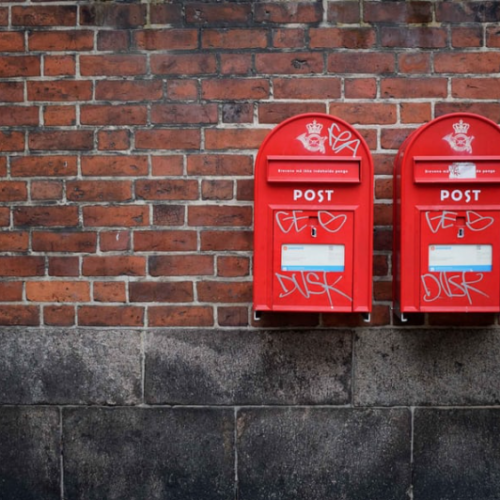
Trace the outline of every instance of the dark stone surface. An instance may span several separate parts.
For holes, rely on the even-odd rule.
[[[140,402],[141,392],[141,361],[140,334],[132,331],[97,331],[85,329],[59,330],[24,329],[5,328],[0,330],[0,404],[131,404]]]
[[[5,500],[59,500],[61,495],[60,480],[60,417],[58,408],[34,407],[0,407],[0,499]]]
[[[498,500],[500,492],[500,409],[415,409],[414,437],[414,500]]]
[[[487,405],[500,404],[500,331],[492,329],[412,330],[378,329],[359,332],[355,342],[354,403],[361,406],[372,405]]]
[[[350,400],[351,374],[351,334],[345,331],[299,332],[278,332],[200,331],[178,330],[151,333],[147,334],[145,380],[145,401],[152,404],[167,403],[200,405],[209,404],[343,404]]]
[[[219,409],[116,408],[64,409],[64,467],[65,489],[68,500],[109,500],[113,499],[142,500],[181,500],[196,499],[205,500],[234,499],[234,411]]]
[[[398,500],[406,499],[410,483],[410,441],[411,415],[408,409],[346,409],[309,408],[293,409],[247,409],[239,411],[237,422],[238,446],[239,500]]]

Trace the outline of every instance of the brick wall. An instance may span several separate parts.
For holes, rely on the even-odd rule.
[[[500,122],[500,4],[492,1],[170,1],[145,3],[0,0],[0,326],[0,497],[15,500],[136,498],[203,499],[395,499],[436,500],[497,499],[500,483],[498,432],[500,335],[496,315],[415,315],[404,328],[391,316],[392,162],[401,142],[419,125],[448,112],[469,111]],[[259,323],[252,318],[253,164],[258,147],[271,129],[285,118],[304,112],[328,112],[353,124],[366,139],[375,161],[374,309],[368,326],[358,315],[264,314]]]

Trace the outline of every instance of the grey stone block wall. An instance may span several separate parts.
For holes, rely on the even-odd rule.
[[[246,331],[42,329],[6,328],[0,331],[0,500],[166,499],[299,500],[491,500],[500,498],[500,373],[499,366],[500,333],[494,329],[419,330],[414,328],[305,331]]]

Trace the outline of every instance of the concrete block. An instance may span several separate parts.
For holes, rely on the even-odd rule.
[[[500,331],[491,329],[403,330],[389,329],[385,330],[366,330],[358,333],[355,343],[354,404],[362,406],[371,405],[487,405],[500,403]]]
[[[0,404],[131,404],[140,402],[141,394],[141,354],[139,333],[131,331],[99,331],[83,329],[59,330],[27,329],[12,329],[0,329]]]
[[[150,333],[147,337],[145,379],[145,398],[147,403],[208,404],[344,404],[350,400],[352,344],[351,333],[343,331],[262,332],[177,330]]]
[[[411,432],[411,415],[408,409],[374,409],[290,408],[258,409],[242,409],[238,413],[237,424],[239,500],[383,500],[400,500],[405,498],[411,482],[410,456]]]
[[[234,500],[234,414],[233,410],[213,409],[121,408],[64,409],[64,472],[66,497],[72,500],[92,500],[115,499],[140,500],[181,500],[192,499],[215,500]]]
[[[59,500],[61,496],[60,461],[60,417],[58,408],[38,407],[0,407],[0,499],[5,500]]]
[[[500,409],[415,409],[414,436],[414,500],[498,500],[500,489]]]

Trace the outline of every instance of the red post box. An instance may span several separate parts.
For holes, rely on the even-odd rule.
[[[361,135],[343,120],[324,114],[302,114],[284,121],[271,132],[259,149],[255,169],[254,274],[254,311],[325,312],[355,312],[366,313],[371,311],[373,211],[373,165],[369,150]]]
[[[421,312],[500,312],[500,128],[493,122],[483,117],[468,113],[458,113],[441,116],[421,127],[407,138],[401,147],[395,162],[394,179],[394,242],[393,263],[394,285],[394,312],[405,321],[404,313]]]

